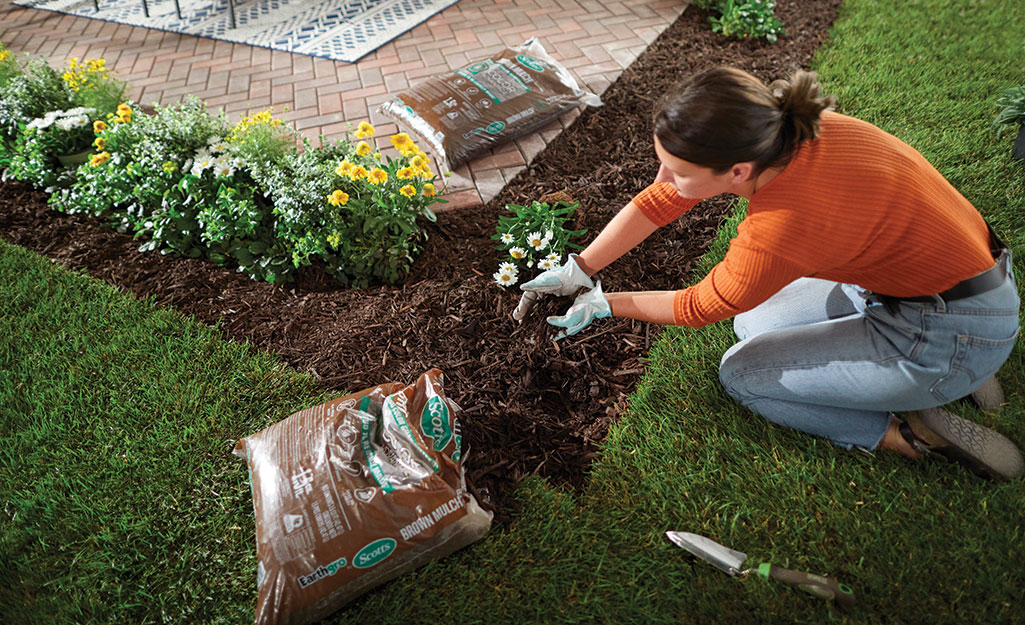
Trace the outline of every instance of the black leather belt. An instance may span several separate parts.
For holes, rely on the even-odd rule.
[[[994,266],[976,275],[962,281],[949,289],[937,294],[941,298],[946,302],[955,301],[987,292],[1001,285],[1007,276],[1002,263],[996,262]],[[897,297],[884,295],[878,295],[888,309],[901,301],[918,302],[932,302],[936,296]],[[991,252],[995,260],[1008,248],[998,237],[988,222]]]

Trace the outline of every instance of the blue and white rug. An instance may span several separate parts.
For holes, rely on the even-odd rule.
[[[13,0],[20,6],[54,11],[89,18],[239,43],[348,62],[355,61],[458,1],[454,0],[234,0],[236,26],[232,27],[229,0],[178,0],[183,17],[179,20],[174,0],[146,0],[150,17],[145,16],[143,0],[99,0],[99,12],[94,7],[93,0]]]

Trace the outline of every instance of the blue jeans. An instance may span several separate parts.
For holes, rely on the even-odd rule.
[[[901,302],[893,315],[877,296],[856,286],[810,278],[797,279],[758,307],[734,318],[734,329],[740,341],[723,354],[719,377],[727,392],[741,404],[772,422],[829,439],[840,446],[874,449],[887,431],[891,412],[930,408],[967,396],[995,373],[1009,356],[1018,333],[1019,300],[1012,271],[1010,251],[1003,252],[997,262],[1005,266],[1007,277],[999,287],[979,295],[948,302],[936,295],[931,302]]]

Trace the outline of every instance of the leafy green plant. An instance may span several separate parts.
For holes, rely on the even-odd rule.
[[[58,159],[63,155],[72,155],[87,151],[91,148],[94,139],[93,124],[98,112],[94,109],[80,107],[63,111],[48,112],[44,117],[32,120],[16,138],[15,145],[9,164],[9,174],[16,179],[27,181],[50,192],[52,188],[62,177],[63,166]]]
[[[223,137],[231,126],[223,116],[211,116],[202,100],[190,96],[177,106],[157,109],[155,115],[131,115],[132,105],[125,105],[117,116],[94,124],[98,153],[88,164],[78,168],[75,185],[50,197],[51,207],[62,212],[109,216],[121,231],[134,231],[137,235],[155,238],[157,247],[196,257],[204,251],[190,252],[192,243],[198,242],[199,228],[195,218],[199,209],[191,205],[201,202],[198,193],[187,203],[188,192],[180,186],[187,161],[213,137]]]
[[[545,202],[533,201],[528,206],[509,204],[505,207],[513,216],[501,216],[498,221],[497,232],[491,238],[499,242],[495,249],[508,252],[500,262],[498,271],[493,276],[498,285],[509,286],[518,283],[520,271],[535,269],[542,271],[561,266],[569,250],[578,250],[582,247],[571,242],[571,238],[585,234],[587,230],[570,230],[566,227],[579,203],[557,201],[552,204]]]
[[[780,35],[785,33],[781,23],[773,14],[775,3],[770,0],[726,0],[719,3],[720,17],[709,17],[713,30],[726,36],[740,38],[764,38],[770,42],[775,43]]]
[[[1000,137],[1004,129],[1008,126],[1016,126],[1025,125],[1025,86],[1017,86],[1001,91],[996,101],[996,106],[999,110],[991,125],[997,129],[997,136]]]
[[[327,273],[342,283],[363,286],[373,282],[395,283],[408,273],[426,238],[417,223],[419,216],[434,220],[430,205],[444,201],[436,197],[435,177],[429,168],[429,161],[405,132],[391,136],[391,142],[400,152],[400,158],[384,157],[365,141],[354,142],[347,138],[329,145],[288,156],[263,184],[272,194],[277,234],[290,245],[295,267],[320,262]],[[356,139],[369,139],[375,131],[369,123],[363,121],[355,134]]]

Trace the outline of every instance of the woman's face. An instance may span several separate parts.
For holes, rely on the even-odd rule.
[[[681,197],[692,199],[704,199],[714,197],[723,193],[736,192],[735,184],[736,172],[730,171],[719,174],[710,168],[697,165],[679,158],[667,152],[656,136],[654,140],[655,150],[661,164],[656,181],[670,183]]]

